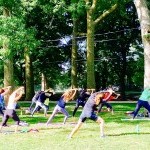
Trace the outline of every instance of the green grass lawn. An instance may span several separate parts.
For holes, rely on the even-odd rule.
[[[29,115],[21,114],[20,110],[16,110],[19,115],[20,119],[29,123],[29,127],[20,127],[20,130],[24,130],[28,129],[35,128],[39,130],[39,132],[17,133],[12,133],[8,134],[0,133],[0,150],[97,150],[95,149],[102,150],[149,150],[150,140],[150,121],[121,121],[121,119],[128,117],[124,113],[127,111],[134,110],[136,104],[132,103],[130,104],[128,103],[114,103],[113,106],[115,114],[113,115],[109,112],[103,112],[99,114],[105,121],[105,130],[106,138],[100,138],[99,133],[99,125],[91,120],[87,120],[78,132],[74,136],[71,140],[67,139],[67,137],[75,125],[78,120],[80,114],[83,108],[79,108],[78,113],[77,111],[76,117],[70,117],[67,121],[66,125],[62,125],[63,120],[64,116],[61,114],[57,114],[53,120],[52,125],[46,127],[45,124],[48,118],[44,118],[43,112],[37,113],[32,117]],[[74,103],[68,104],[66,108],[71,115],[74,108]],[[52,113],[55,103],[50,104],[50,109],[48,113],[49,115]],[[4,130],[7,131],[13,131],[15,127],[11,126],[12,127],[5,127]],[[8,125],[15,124],[11,118],[8,122]],[[21,103],[21,107],[27,107],[30,105]],[[139,127],[139,134],[136,130],[137,124]]]

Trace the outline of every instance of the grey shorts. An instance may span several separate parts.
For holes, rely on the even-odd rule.
[[[80,119],[83,123],[87,118],[93,120],[93,121],[97,121],[98,117],[94,112],[88,113],[87,113],[83,111],[80,116]]]

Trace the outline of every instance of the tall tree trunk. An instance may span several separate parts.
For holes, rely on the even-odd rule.
[[[43,73],[42,72],[41,79],[41,90],[43,91],[49,88],[49,85],[47,81],[46,75]]]
[[[94,61],[94,31],[95,27],[91,12],[89,11],[91,10],[87,11],[87,88],[95,88],[95,76]]]
[[[140,21],[141,31],[142,40],[144,48],[144,64],[145,62],[144,67],[144,87],[149,87],[150,85],[150,10],[148,8],[148,0],[135,0],[134,2],[136,7],[139,20]]]
[[[26,101],[29,100],[27,101],[31,100],[34,94],[34,82],[33,78],[34,80],[33,75],[32,62],[31,57],[28,51],[28,48],[25,48],[24,57],[25,55],[25,92],[26,94],[25,99]]]
[[[13,90],[14,86],[14,75],[13,60],[13,56],[12,51],[8,48],[9,42],[8,43],[9,39],[5,40],[7,41],[4,41],[3,45],[3,49],[5,49],[6,53],[7,55],[8,53],[8,55],[4,62],[4,85],[5,87],[10,86],[12,86],[11,90]],[[3,16],[7,18],[8,17],[10,17],[10,13],[8,9],[4,7],[3,10]],[[9,95],[10,93],[6,96],[5,97],[6,104],[7,104]]]
[[[77,32],[77,19],[73,18],[73,30],[72,45],[72,50],[71,65],[72,65],[71,72],[71,87],[73,88],[77,88],[77,61],[76,63],[77,57],[77,42],[76,38]]]
[[[99,23],[106,17],[110,14],[117,8],[117,4],[113,5],[110,9],[106,11],[102,14],[101,14],[94,20],[95,17],[93,16],[95,15],[98,3],[98,0],[85,0],[85,2],[87,6],[87,88],[95,88],[95,78],[94,61],[94,40],[95,28],[98,23]]]

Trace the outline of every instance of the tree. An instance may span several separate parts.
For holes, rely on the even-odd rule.
[[[28,83],[28,85],[24,85],[27,87],[26,97],[28,97],[28,100],[32,98],[34,89],[33,88],[34,86],[32,81],[31,83],[32,75],[32,69],[30,69],[32,65],[31,63],[32,63],[30,58],[31,50],[35,49],[37,45],[37,40],[35,40],[35,36],[32,31],[32,29],[27,29],[25,23],[25,15],[26,13],[24,3],[26,1],[21,1],[12,0],[5,2],[0,0],[0,4],[3,9],[3,13],[5,17],[1,17],[1,24],[0,29],[1,37],[0,39],[3,44],[3,49],[1,52],[4,62],[4,85],[7,86],[7,84],[12,86],[12,87],[17,86],[19,85],[16,85],[16,80],[14,77],[14,72],[15,72],[13,68],[16,67],[17,63],[14,60],[17,55],[17,58],[20,57],[20,62],[23,58],[24,54],[26,59],[25,63],[26,63],[25,67],[27,67],[25,73],[26,83]],[[20,84],[22,85],[23,83],[24,82],[20,82]],[[24,52],[25,49],[25,53]]]
[[[146,0],[135,0],[134,2],[136,7],[139,20],[141,28],[141,35],[144,48],[144,87],[149,87],[150,83],[150,68],[149,70],[150,66],[150,10],[148,6],[149,6],[149,2]]]
[[[11,48],[12,43],[12,39],[13,39],[11,35],[15,35],[12,33],[15,26],[14,26],[16,23],[16,18],[13,17],[12,13],[14,13],[15,7],[15,5],[19,6],[19,3],[15,3],[17,2],[15,0],[11,0],[6,2],[6,1],[1,0],[0,3],[0,13],[3,13],[0,18],[0,43],[2,43],[2,47],[1,54],[3,58],[4,63],[4,86],[12,85],[12,91],[14,87],[14,69],[13,62],[14,64],[13,57],[13,53],[14,53]],[[5,97],[6,102],[7,104],[8,97]]]
[[[69,13],[71,13],[72,21],[73,28],[72,35],[72,50],[71,55],[72,53],[71,58],[71,85],[73,88],[77,88],[78,84],[77,79],[77,73],[78,75],[77,66],[78,50],[77,36],[79,35],[78,28],[80,20],[79,19],[79,18],[84,15],[83,14],[85,11],[85,6],[83,2],[84,1],[76,0],[71,0],[71,2],[69,6],[68,7]],[[79,28],[81,28],[80,26]]]
[[[110,14],[117,8],[117,4],[114,4],[111,8],[106,11],[105,11],[101,14],[97,13],[100,15],[96,17],[98,18],[94,18],[97,16],[93,15],[96,13],[98,4],[99,1],[97,0],[92,0],[92,2],[89,0],[85,0],[87,11],[87,88],[95,88],[95,76],[94,71],[95,73],[94,66],[94,36],[96,25],[99,23]]]
[[[10,86],[11,84],[12,88],[14,85],[14,73],[13,60],[13,56],[12,52],[9,48],[9,43],[10,45],[9,41],[10,39],[6,36],[5,35],[5,40],[3,40],[3,49],[5,52],[7,56],[5,57],[4,66],[4,87]],[[6,20],[10,17],[10,12],[5,6],[3,9],[3,16],[4,16]],[[8,95],[6,96],[5,97],[6,105],[8,101]],[[13,91],[13,87],[12,89]]]
[[[72,52],[71,61],[72,59],[71,63],[72,67],[71,68],[71,84],[72,88],[77,88],[77,61],[76,63],[77,57],[77,42],[76,38],[77,34],[77,19],[75,18],[73,18],[73,29],[72,44]]]
[[[126,3],[125,5],[119,5],[117,10],[108,18],[104,20],[103,21],[98,27],[95,32],[95,48],[94,46],[95,52],[95,64],[96,78],[98,82],[96,82],[96,85],[97,89],[101,88],[105,88],[109,85],[116,85],[118,86],[122,96],[122,100],[126,100],[125,95],[125,91],[130,89],[128,88],[130,84],[133,88],[134,84],[133,77],[131,82],[131,76],[138,76],[140,72],[136,72],[140,69],[135,69],[139,66],[132,66],[135,64],[137,65],[138,60],[129,67],[129,65],[131,61],[135,61],[134,56],[129,53],[130,49],[132,45],[138,45],[140,46],[139,34],[140,32],[138,28],[139,28],[139,23],[137,20],[136,10],[134,5],[131,1],[130,3]],[[138,56],[138,49],[136,46],[136,54],[134,55]],[[135,50],[131,52],[135,52]],[[133,59],[128,59],[131,58]]]
[[[70,23],[70,17],[68,20],[68,14],[63,11],[63,5],[62,1],[47,1],[39,0],[38,5],[27,14],[26,19],[26,24],[27,28],[35,27],[37,32],[36,37],[40,42],[40,46],[32,53],[33,59],[32,59],[34,64],[33,66],[35,78],[35,85],[37,85],[41,84],[41,80],[39,80],[39,76],[43,74],[47,82],[46,85],[51,87],[53,88],[58,84],[61,82],[62,76],[66,77],[64,74],[62,66],[64,62],[66,62],[70,61],[71,55],[71,50],[70,52],[71,47],[65,45],[61,42],[65,40],[65,36],[70,35],[71,31],[68,24]],[[70,85],[70,77],[69,79],[69,87]],[[64,21],[64,17],[66,18]],[[68,83],[68,78],[67,81]]]

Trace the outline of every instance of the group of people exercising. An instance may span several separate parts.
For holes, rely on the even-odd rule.
[[[65,124],[67,119],[69,116],[69,114],[65,108],[67,102],[68,102],[73,99],[74,99],[77,94],[78,91],[79,95],[76,101],[76,104],[73,112],[73,116],[75,116],[77,110],[81,105],[83,109],[77,124],[70,134],[69,137],[70,139],[74,135],[85,121],[88,118],[100,124],[100,136],[104,138],[104,120],[99,116],[98,115],[99,112],[101,112],[103,106],[106,106],[108,110],[112,112],[113,115],[113,109],[111,105],[111,104],[107,102],[116,99],[121,95],[114,92],[112,88],[113,87],[109,87],[105,90],[104,90],[96,92],[94,90],[88,89],[84,89],[80,90],[76,89],[70,89],[66,90],[62,96],[59,99],[51,115],[46,123],[47,127],[49,125],[56,114],[59,112],[63,113],[65,117],[64,118],[63,124]],[[9,86],[10,87],[0,89],[0,112],[3,117],[2,119],[2,123],[0,127],[0,131],[2,130],[3,126],[7,126],[7,122],[10,117],[16,121],[16,126],[15,131],[17,133],[20,120],[15,110],[16,109],[17,101],[21,98],[24,91],[24,90],[23,86],[14,91],[9,97],[8,104],[6,109],[4,113],[3,114],[3,109],[4,95],[6,95],[9,91],[11,87]],[[40,110],[42,107],[44,110],[44,114],[46,117],[48,108],[44,103],[47,98],[51,99],[52,95],[55,93],[48,89],[48,90],[44,91],[40,91],[36,93],[32,100],[32,102],[29,108],[30,113],[31,111],[31,116],[33,116],[35,112],[36,111]],[[145,99],[149,99],[150,97],[150,89],[147,89],[146,91],[141,94],[144,95],[139,98],[141,98],[137,103],[137,105],[134,117],[142,106],[146,108],[150,114],[150,106],[148,107],[145,102]],[[32,111],[32,107],[34,103],[36,104],[34,109]]]
[[[68,102],[74,98],[78,91],[79,95],[76,101],[76,105],[73,112],[73,116],[75,116],[77,109],[81,106],[83,107],[83,111],[80,117],[78,124],[78,129],[80,125],[81,127],[81,123],[85,121],[87,117],[101,124],[101,134],[103,137],[103,126],[104,122],[102,118],[98,117],[96,113],[95,115],[95,110],[97,110],[97,112],[100,112],[102,107],[105,105],[107,106],[109,110],[113,111],[112,106],[106,102],[110,99],[107,97],[111,97],[113,93],[116,93],[114,91],[109,88],[110,89],[108,89],[104,91],[94,92],[94,90],[89,90],[83,89],[79,91],[80,90],[74,89],[70,89],[66,90],[62,96],[59,99],[53,111],[46,124],[47,125],[51,122],[55,115],[59,112],[63,113],[65,115],[64,119],[63,124],[65,124],[67,119],[69,116],[69,114],[65,108],[67,102]],[[8,94],[10,90],[11,86],[8,86],[10,87],[0,89],[0,112],[3,117],[2,122],[0,128],[0,132],[4,126],[7,126],[7,122],[10,117],[16,122],[16,126],[15,131],[17,133],[20,120],[15,110],[16,109],[17,101],[21,98],[23,93],[24,93],[24,88],[22,87],[19,88],[12,93],[9,97],[8,104],[6,109],[4,113],[3,114],[4,104],[4,95]],[[42,107],[44,110],[44,115],[46,116],[47,114],[48,106],[44,104],[45,100],[48,98],[50,99],[53,95],[54,93],[50,90],[49,89],[45,91],[40,91],[36,93],[32,99],[31,106],[30,104],[29,111],[31,112],[31,116],[33,116],[35,112],[41,109]],[[96,105],[100,105],[100,109],[96,109]],[[35,102],[35,107],[32,111],[32,107]],[[73,132],[72,135],[74,134]]]

